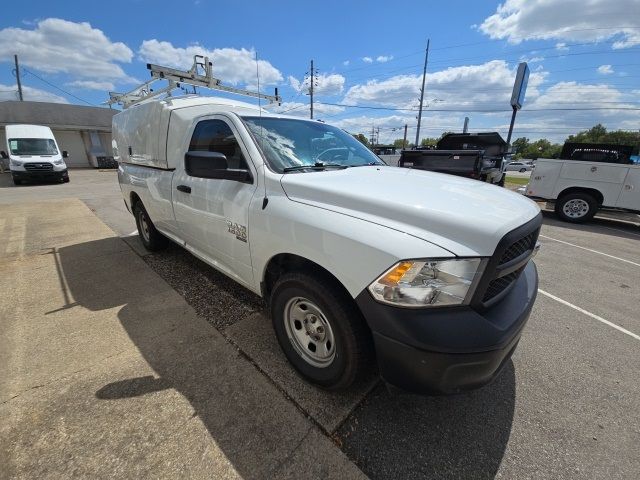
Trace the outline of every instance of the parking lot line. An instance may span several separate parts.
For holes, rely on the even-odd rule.
[[[540,293],[564,305],[574,309],[586,315],[619,331],[637,340],[640,340],[640,336],[620,326],[601,317],[590,312],[562,299],[551,294],[543,290],[539,289],[538,290]]]
[[[599,254],[611,258],[640,267],[640,263],[638,263],[622,258],[618,257],[602,252],[578,245],[561,240],[541,234],[538,236],[547,239],[564,244],[588,251],[594,253]]]

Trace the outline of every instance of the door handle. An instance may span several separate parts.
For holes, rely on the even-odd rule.
[[[179,185],[175,188],[179,191],[189,194],[191,193],[191,187],[186,185]]]

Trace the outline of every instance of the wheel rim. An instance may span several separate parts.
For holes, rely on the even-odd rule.
[[[335,339],[331,325],[322,311],[316,304],[303,297],[292,297],[286,304],[284,310],[284,321],[286,332],[291,344],[303,360],[314,367],[323,368],[328,366],[334,361],[336,349]]]
[[[143,211],[140,211],[138,214],[139,223],[140,227],[140,232],[143,238],[146,242],[150,242],[150,228]]]
[[[573,218],[580,218],[585,216],[589,211],[589,203],[582,199],[572,199],[564,203],[562,210],[564,214],[568,217]]]

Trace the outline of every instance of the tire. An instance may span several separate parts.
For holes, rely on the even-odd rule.
[[[65,183],[69,183],[70,181],[68,174],[64,174],[66,175],[62,176],[62,182]]]
[[[522,168],[518,171],[521,173],[523,173],[527,171],[527,170],[526,168]]]
[[[372,341],[370,332],[360,312],[352,300],[344,290],[335,284],[335,280],[327,276],[293,272],[284,274],[275,284],[271,297],[271,316],[277,339],[286,357],[299,374],[314,384],[329,390],[345,390],[367,372],[372,362]]]
[[[587,193],[579,192],[575,192],[563,196],[555,202],[555,213],[563,220],[572,223],[583,223],[592,219],[598,210],[598,203],[593,196]]]
[[[14,185],[21,185],[22,183],[22,181],[14,177],[13,176],[13,181]]]
[[[502,175],[501,180],[495,185],[502,187],[506,186],[505,185],[506,177],[506,173]]]
[[[166,246],[167,240],[163,235],[159,233],[155,227],[141,201],[139,201],[134,204],[133,211],[140,239],[146,249],[151,252],[160,250]]]

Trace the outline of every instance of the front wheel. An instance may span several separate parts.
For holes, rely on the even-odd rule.
[[[527,171],[526,168],[522,168],[518,171],[521,173],[523,173]]]
[[[13,177],[13,181],[14,185],[21,185],[22,183],[22,181],[21,180],[16,178],[17,177]]]
[[[555,211],[562,220],[573,223],[582,223],[591,220],[597,212],[598,204],[594,197],[586,193],[578,192],[565,195],[556,201],[555,207]]]
[[[345,390],[358,378],[365,374],[371,362],[371,342],[370,333],[359,311],[348,294],[336,285],[333,279],[319,275],[315,276],[296,272],[283,275],[275,284],[271,298],[271,316],[276,335],[281,348],[292,365],[303,377],[325,389],[336,390]]]

